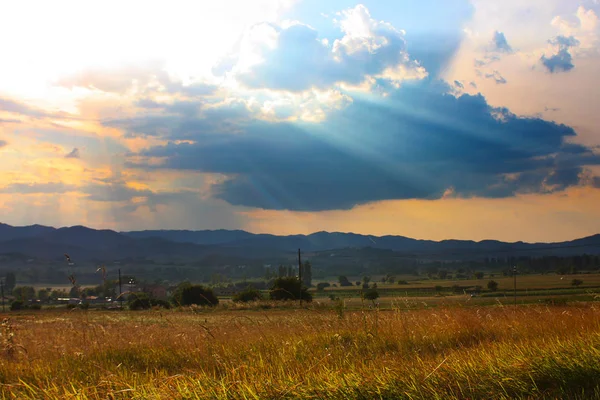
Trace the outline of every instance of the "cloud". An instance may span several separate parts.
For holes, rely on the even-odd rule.
[[[0,124],[7,124],[16,123],[14,124],[22,123],[22,121],[17,119],[4,119],[0,118]]]
[[[359,5],[354,8],[342,11],[338,22],[343,36],[330,44],[328,40],[319,38],[317,31],[307,25],[296,23],[285,25],[266,23],[255,25],[249,30],[241,41],[237,53],[225,59],[213,69],[215,73],[229,73],[249,88],[265,88],[296,91],[304,91],[312,87],[325,88],[339,82],[359,84],[368,76],[384,75],[402,64],[407,71],[415,71],[407,75],[424,76],[425,70],[408,55],[403,31],[395,29],[391,24],[374,20],[366,7]]]
[[[512,49],[507,40],[503,32],[497,31],[495,31],[492,43],[493,45],[493,50],[504,53],[512,53]]]
[[[507,82],[505,78],[496,70],[495,70],[491,73],[489,73],[485,74],[485,78],[489,79],[493,79],[497,84],[506,84]]]
[[[148,207],[151,212],[156,212],[159,205],[164,205],[174,202],[187,201],[191,197],[196,199],[200,198],[197,190],[184,189],[173,191],[154,191],[144,186],[138,187],[133,184],[128,184],[125,180],[121,178],[120,173],[108,178],[98,179],[81,187],[80,190],[86,196],[87,200],[103,203],[119,203],[111,207],[120,208],[122,213],[128,213],[133,212],[142,207]]]
[[[556,52],[548,57],[544,54],[541,58],[541,62],[547,69],[550,73],[561,72],[567,72],[574,68],[574,65],[572,61],[572,56],[569,52],[569,48],[579,45],[579,41],[574,37],[557,36],[556,38],[549,40],[549,42],[554,48]]]
[[[9,193],[13,194],[17,193],[22,194],[41,194],[64,193],[76,190],[76,187],[72,185],[68,185],[61,182],[50,182],[46,183],[13,183],[6,186],[0,188],[0,193]]]
[[[80,158],[79,148],[73,148],[73,150],[67,154],[66,153],[65,158]]]
[[[53,83],[57,86],[60,86],[68,88],[81,87],[93,90],[98,90],[111,93],[124,93],[131,89],[135,83],[140,87],[145,87],[151,83],[168,85],[170,80],[161,63],[157,62],[144,63],[106,67],[88,67],[81,70],[77,73],[61,77]]]
[[[347,107],[331,112],[321,124],[289,123],[285,122],[275,123],[250,119],[234,123],[234,132],[218,129],[196,133],[194,142],[177,142],[179,130],[171,130],[171,143],[141,151],[129,165],[138,168],[164,168],[224,174],[229,178],[212,186],[213,195],[232,204],[269,209],[311,211],[351,208],[359,204],[388,199],[440,199],[451,187],[453,195],[463,197],[509,197],[521,193],[552,193],[580,183],[579,175],[585,171],[585,165],[600,165],[600,158],[584,146],[566,143],[566,139],[575,136],[573,128],[536,118],[520,118],[506,109],[490,107],[483,96],[463,94],[459,98],[448,94],[453,88],[440,82],[423,81],[388,89],[388,95],[373,101],[355,98]],[[144,162],[144,157],[163,160],[159,165]]]
[[[41,118],[49,116],[49,114],[43,111],[33,107],[27,105],[21,102],[5,98],[0,97],[0,110],[2,111],[14,113],[37,118]],[[9,122],[19,122],[14,120],[6,120]]]
[[[162,61],[148,61],[132,64],[119,64],[103,67],[88,67],[76,73],[63,76],[55,81],[54,85],[72,89],[78,87],[121,95],[131,92],[140,93],[150,93],[157,92],[173,94],[179,94],[189,97],[200,97],[213,94],[217,89],[217,85],[199,81],[186,84],[171,77]]]

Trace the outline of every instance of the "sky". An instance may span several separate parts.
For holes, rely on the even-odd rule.
[[[85,226],[122,231],[149,229],[241,229],[259,233],[290,234],[335,231],[432,239],[457,239],[543,242],[568,240],[600,233],[600,0],[426,0],[320,1],[312,0],[126,1],[29,1],[0,3],[0,222],[16,225]]]

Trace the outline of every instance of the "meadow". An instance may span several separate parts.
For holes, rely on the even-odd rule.
[[[68,310],[63,309],[4,314],[0,332],[0,397],[4,399],[40,398],[49,399],[342,399],[588,398],[600,397],[600,305],[593,302],[570,303],[566,306],[532,305],[509,306],[498,303],[492,306],[469,306],[440,304],[435,307],[401,307],[392,305],[384,310],[374,309],[347,310],[342,302],[316,302],[300,309],[296,302],[283,305],[268,302],[243,305],[225,303],[214,309],[195,308],[139,311]],[[395,304],[410,303],[411,299],[398,299]]]

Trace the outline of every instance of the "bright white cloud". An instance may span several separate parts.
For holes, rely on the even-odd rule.
[[[280,14],[293,4],[295,0],[260,0],[249,2],[238,0],[224,0],[217,2],[210,2],[187,0],[175,0],[168,3],[133,0],[124,2],[113,0],[92,3],[73,0],[59,0],[50,2],[41,0],[24,2],[1,2],[0,7],[0,35],[3,39],[3,61],[0,65],[0,89],[33,96],[47,95],[43,88],[47,87],[48,82],[90,68],[114,68],[122,65],[138,64],[147,60],[166,60],[166,69],[174,75],[187,79],[209,74],[211,66],[225,51],[233,45],[245,28],[259,21],[276,21]]]

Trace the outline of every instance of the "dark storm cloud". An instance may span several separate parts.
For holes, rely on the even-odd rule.
[[[272,209],[311,210],[348,209],[358,204],[387,199],[439,199],[451,187],[457,196],[506,197],[521,193],[549,193],[578,184],[585,165],[600,164],[600,159],[584,146],[565,143],[565,139],[576,135],[572,128],[535,118],[521,118],[504,109],[492,108],[481,95],[463,95],[457,98],[446,93],[451,90],[447,85],[428,81],[415,84],[407,84],[375,102],[355,99],[351,105],[332,114],[321,124],[295,123],[272,123],[247,120],[236,125],[236,134],[217,129],[211,130],[185,131],[185,138],[195,137],[196,144],[174,143],[148,149],[138,155],[164,158],[163,168],[191,170],[227,174],[230,179],[213,187],[215,196],[232,204]],[[211,120],[187,120],[188,125],[210,126]],[[182,130],[176,128],[169,131],[173,140],[181,139]],[[143,168],[156,168],[139,163],[133,166]]]

